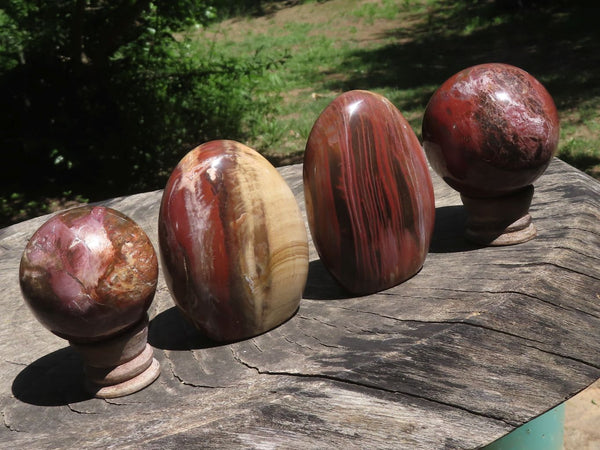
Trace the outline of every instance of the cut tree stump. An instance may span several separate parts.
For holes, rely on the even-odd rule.
[[[149,340],[163,369],[160,378],[143,391],[118,399],[92,399],[83,388],[82,362],[66,341],[52,335],[35,320],[22,299],[18,281],[18,264],[28,238],[48,217],[41,217],[0,230],[0,283],[2,310],[0,331],[2,427],[0,441],[6,448],[408,448],[412,449],[475,448],[488,444],[581,391],[600,377],[600,183],[556,159],[538,182],[530,211],[539,235],[529,242],[509,247],[476,247],[463,239],[465,214],[458,195],[433,174],[436,197],[436,227],[431,248],[422,270],[410,280],[386,291],[358,298],[349,297],[327,273],[312,245],[308,283],[298,312],[280,327],[254,338],[226,345],[209,342],[180,316],[161,276],[156,297],[150,312]],[[136,219],[157,247],[157,217],[161,191],[157,191],[101,202]],[[279,169],[304,210],[301,164]]]

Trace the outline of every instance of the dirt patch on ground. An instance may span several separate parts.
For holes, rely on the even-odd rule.
[[[308,33],[312,35],[319,35],[342,42],[351,42],[359,48],[377,44],[389,39],[390,34],[397,31],[401,27],[409,29],[418,23],[423,21],[423,16],[403,14],[400,10],[393,19],[361,17],[353,12],[362,5],[371,4],[377,6],[380,2],[373,0],[330,0],[328,1],[296,5],[292,2],[272,10],[263,16],[251,18],[235,18],[224,21],[215,29],[210,32],[200,32],[210,34],[216,39],[225,38],[233,42],[242,40],[250,33],[260,32],[266,34],[271,34],[275,36],[285,31],[286,24],[310,23],[312,28]]]
[[[595,450],[600,449],[600,380],[582,392],[566,403],[565,414],[565,425],[564,450]]]

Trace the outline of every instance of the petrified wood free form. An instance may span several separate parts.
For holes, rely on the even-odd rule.
[[[207,340],[181,317],[160,274],[155,300],[150,308],[149,340],[163,369],[160,377],[146,389],[118,400],[94,399],[80,387],[81,363],[78,355],[62,340],[40,326],[22,300],[16,271],[26,241],[48,217],[38,218],[0,230],[0,404],[4,426],[0,428],[0,441],[9,448],[144,448],[221,447],[349,448],[472,449],[489,443],[579,392],[600,377],[600,263],[600,184],[592,178],[555,159],[538,182],[530,211],[539,232],[537,239],[515,246],[482,248],[466,243],[463,237],[465,214],[459,195],[434,174],[433,181],[436,194],[436,223],[429,255],[418,275],[384,292],[357,298],[349,297],[327,273],[309,239],[310,264],[308,280],[298,312],[281,326],[254,338],[222,346]],[[157,246],[157,219],[162,192],[158,191],[103,202],[137,221]],[[302,165],[279,168],[303,210]]]
[[[324,265],[341,285],[351,293],[361,295],[373,293],[398,284],[412,276],[421,268],[426,257],[433,230],[435,210],[433,189],[423,150],[411,127],[396,107],[381,95],[366,91],[350,91],[339,96],[322,112],[312,128],[306,147],[303,173],[307,216],[313,240]]]
[[[275,168],[262,156],[247,146],[234,141],[219,140],[206,143],[189,152],[175,168],[164,191],[159,217],[159,238],[164,274],[175,302],[186,316],[207,336],[218,341],[233,341],[263,333],[289,319],[297,310],[306,281],[308,270],[308,249],[307,234],[301,214],[292,192]]]

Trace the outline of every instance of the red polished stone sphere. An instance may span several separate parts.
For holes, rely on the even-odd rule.
[[[322,113],[314,124],[307,143],[304,160],[304,184],[307,214],[313,240],[323,263],[336,280],[349,292],[360,295],[372,293],[391,287],[413,276],[422,266],[428,251],[433,230],[435,210],[433,187],[421,145],[404,117],[385,97],[366,91],[349,91],[336,98]]]
[[[25,248],[20,265],[20,285],[25,300],[38,320],[56,335],[75,342],[88,342],[97,341],[116,334],[140,321],[144,316],[152,301],[156,290],[158,274],[158,262],[153,246],[144,231],[131,219],[119,212],[109,208],[85,206],[60,213],[51,218],[36,231]]]
[[[216,341],[232,341],[246,338],[268,331],[291,317],[297,310],[308,274],[308,239],[303,219],[293,193],[279,173],[267,160],[251,148],[234,141],[218,140],[205,143],[189,152],[172,172],[163,194],[159,216],[159,238],[162,266],[167,284],[177,306],[192,323],[207,336]]]
[[[424,114],[422,130],[424,149],[433,168],[451,187],[470,197],[496,197],[516,191],[529,185],[545,171],[557,147],[559,135],[559,121],[555,104],[546,89],[532,76],[519,68],[504,64],[493,63],[474,66],[459,72],[443,83],[431,98]]]

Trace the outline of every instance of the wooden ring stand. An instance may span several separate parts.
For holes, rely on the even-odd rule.
[[[532,239],[538,234],[528,211],[535,191],[532,184],[518,191],[505,196],[490,198],[474,198],[461,194],[461,199],[467,212],[467,220],[465,234],[465,238],[474,243],[489,246],[502,246],[522,243]]]
[[[147,313],[144,318],[133,327],[118,335],[99,342],[84,344],[70,341],[70,345],[82,356],[84,363],[84,369],[86,378],[85,383],[86,390],[98,398],[113,398],[128,395],[144,388],[156,380],[160,373],[160,366],[158,362],[153,356],[153,348],[147,343],[148,327],[148,318]]]

